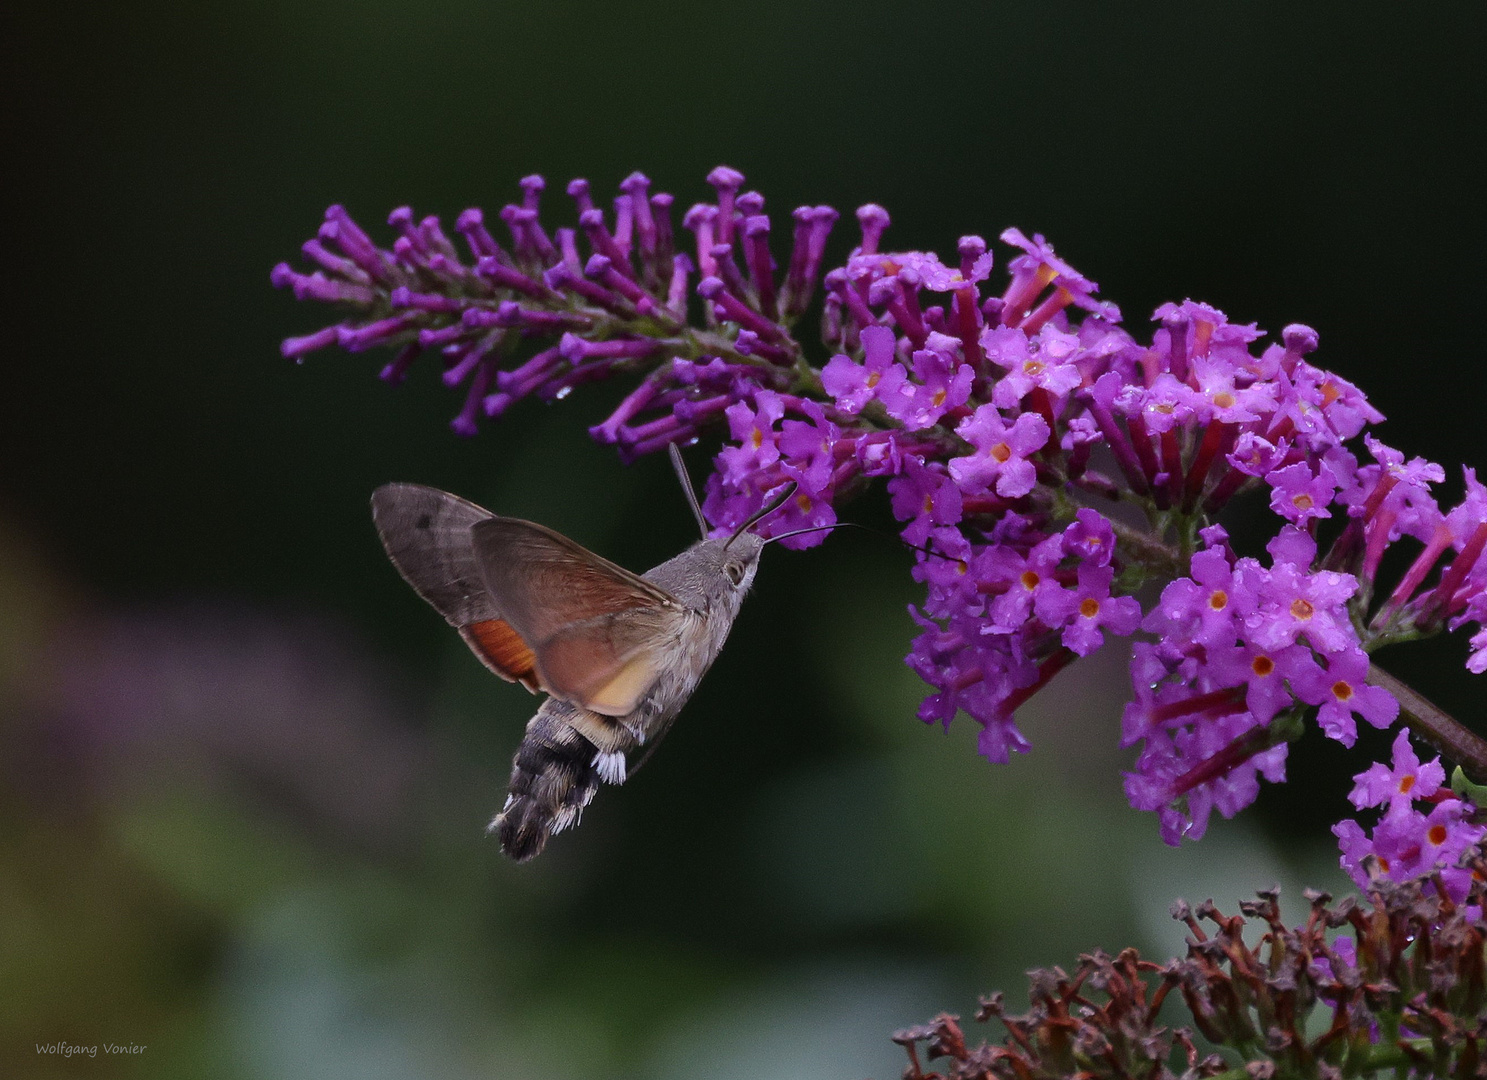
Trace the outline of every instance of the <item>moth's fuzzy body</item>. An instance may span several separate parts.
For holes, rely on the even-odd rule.
[[[704,540],[641,576],[672,595],[682,610],[673,638],[659,649],[665,661],[631,713],[619,717],[605,716],[559,698],[548,698],[530,721],[514,759],[506,803],[490,825],[507,855],[521,862],[540,854],[549,836],[575,825],[602,782],[621,783],[645,758],[636,754],[662,737],[719,654],[756,572],[763,541],[748,532],[731,541]]]

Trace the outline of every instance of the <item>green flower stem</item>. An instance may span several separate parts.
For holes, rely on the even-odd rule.
[[[1181,575],[1186,570],[1186,561],[1180,551],[1169,546],[1150,533],[1112,518],[1110,523],[1121,548],[1133,558],[1139,561],[1150,575],[1168,580]]]

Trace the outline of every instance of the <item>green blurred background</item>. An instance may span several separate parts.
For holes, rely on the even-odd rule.
[[[1035,752],[1003,768],[976,759],[969,724],[942,735],[912,718],[921,689],[900,662],[910,636],[908,556],[888,544],[844,534],[812,553],[771,552],[724,655],[644,774],[596,799],[581,828],[519,868],[483,837],[532,699],[486,675],[387,565],[368,520],[367,494],[391,478],[427,482],[552,526],[636,569],[688,543],[693,527],[663,459],[626,468],[584,436],[622,390],[603,386],[551,407],[532,402],[468,442],[446,428],[460,402],[425,367],[398,391],[375,380],[380,357],[327,353],[290,366],[276,343],[326,320],[268,286],[268,270],[314,232],[326,203],[342,202],[385,242],[384,215],[403,202],[450,219],[469,204],[498,210],[529,171],[549,176],[548,223],[569,218],[561,183],[583,174],[603,193],[636,167],[688,206],[720,161],[742,168],[779,220],[801,202],[889,207],[891,246],[951,251],[962,232],[1043,231],[1140,326],[1158,302],[1192,296],[1273,331],[1299,320],[1321,331],[1320,362],[1364,386],[1388,417],[1385,440],[1448,465],[1481,463],[1483,8],[1476,4],[741,3],[174,3],[6,6],[0,18],[9,196],[3,270],[9,330],[0,435],[0,1076],[195,1078],[855,1078],[899,1075],[890,1031],[999,987],[1021,1001],[1024,969],[1130,943],[1163,954],[1181,942],[1165,911],[1172,897],[1234,899],[1273,882],[1343,887],[1328,829],[1363,758],[1309,736],[1292,754],[1293,782],[1183,851],[1162,848],[1154,819],[1124,807],[1115,739],[1125,677],[1116,654],[1081,663],[1023,711]],[[1406,650],[1391,666],[1470,722],[1480,691],[1459,667],[1463,646]],[[93,1059],[37,1054],[56,1041],[101,1047]],[[847,514],[881,523],[887,511],[871,498]],[[146,1045],[137,1056],[108,1056],[103,1043]]]

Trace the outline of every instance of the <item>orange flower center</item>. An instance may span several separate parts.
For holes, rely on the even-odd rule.
[[[1004,441],[991,446],[988,450],[988,454],[993,458],[1000,463],[1005,463],[1012,455],[1012,450]]]
[[[1230,391],[1221,391],[1213,396],[1212,401],[1215,406],[1222,409],[1232,408],[1236,403],[1236,398]]]
[[[1022,573],[1019,579],[1024,588],[1029,591],[1034,590],[1039,584],[1041,579],[1039,574],[1032,570],[1027,570]]]
[[[752,446],[755,450],[761,449],[764,437],[761,429],[756,427],[753,432],[751,440]]]
[[[1221,611],[1226,608],[1228,601],[1227,593],[1223,590],[1216,590],[1211,593],[1208,603],[1211,610],[1217,611]]]
[[[1348,682],[1340,680],[1332,685],[1332,691],[1339,702],[1346,702],[1355,694]]]
[[[1313,508],[1314,502],[1310,494],[1302,493],[1295,496],[1292,500],[1294,505],[1299,509],[1304,511]]]
[[[1445,841],[1447,837],[1447,831],[1444,825],[1437,824],[1429,829],[1427,836],[1432,845],[1438,846],[1442,845]]]
[[[1406,794],[1414,787],[1417,777],[1413,774],[1408,774],[1399,781],[1398,789],[1401,794]]]
[[[877,371],[872,371],[868,376],[866,380],[866,387],[870,389],[875,388],[881,380],[881,372]]]
[[[1093,618],[1100,612],[1100,605],[1099,601],[1092,597],[1086,598],[1080,603],[1079,610],[1080,614],[1086,618]]]
[[[1302,598],[1296,598],[1290,606],[1290,611],[1294,618],[1303,621],[1309,620],[1314,615],[1314,607],[1310,602]]]
[[[1258,676],[1263,677],[1267,677],[1271,675],[1275,669],[1275,665],[1272,659],[1264,655],[1259,655],[1254,658],[1251,663],[1252,671]]]

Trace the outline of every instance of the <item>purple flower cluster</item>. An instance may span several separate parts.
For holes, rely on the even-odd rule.
[[[1310,571],[1316,560],[1316,541],[1300,527],[1287,524],[1269,545],[1270,568],[1251,558],[1236,558],[1221,527],[1203,530],[1206,546],[1190,558],[1190,575],[1170,582],[1143,624],[1158,640],[1135,645],[1132,668],[1137,694],[1123,714],[1122,745],[1143,744],[1134,772],[1127,774],[1127,793],[1134,807],[1159,811],[1165,840],[1202,836],[1212,807],[1229,817],[1255,799],[1260,775],[1273,782],[1284,780],[1287,726],[1274,723],[1278,715],[1302,705],[1316,707],[1316,721],[1327,735],[1350,747],[1356,739],[1356,715],[1377,727],[1388,727],[1398,715],[1399,705],[1387,691],[1366,683],[1369,663],[1350,622],[1348,604],[1358,589],[1355,577],[1330,570]]]
[[[1189,558],[1188,575],[1172,579],[1142,624],[1157,640],[1136,644],[1132,664],[1135,697],[1123,715],[1123,743],[1143,745],[1125,788],[1134,807],[1159,810],[1165,839],[1202,836],[1211,809],[1230,817],[1256,798],[1259,778],[1283,781],[1287,739],[1295,738],[1300,713],[1311,713],[1325,735],[1351,747],[1356,739],[1356,717],[1384,729],[1399,715],[1399,704],[1387,690],[1371,684],[1367,652],[1384,645],[1481,620],[1485,571],[1477,565],[1487,533],[1487,504],[1471,470],[1466,470],[1467,498],[1450,512],[1441,511],[1429,488],[1445,476],[1439,466],[1404,457],[1366,435],[1363,441],[1375,462],[1363,465],[1337,441],[1309,447],[1297,461],[1295,452],[1254,473],[1270,490],[1270,504],[1285,521],[1267,547],[1272,565],[1236,556],[1217,525],[1199,531],[1203,546]],[[1388,547],[1408,536],[1421,546],[1412,564],[1382,603],[1373,603],[1378,566]],[[1336,512],[1340,520],[1326,554],[1318,557],[1317,521]],[[1481,670],[1485,635],[1478,631],[1469,668]],[[1250,466],[1236,448],[1253,443],[1241,434],[1230,462],[1237,472]]]
[[[827,236],[837,215],[827,207],[803,208],[795,212],[794,247],[787,273],[778,282],[768,244],[770,225],[758,193],[739,193],[744,177],[721,166],[710,174],[718,202],[694,206],[683,219],[696,240],[696,258],[676,251],[671,194],[649,192],[650,180],[636,172],[622,183],[610,220],[594,203],[587,181],[575,180],[566,188],[578,211],[578,226],[546,231],[538,213],[544,178],[532,175],[522,180],[523,201],[500,210],[510,246],[495,240],[480,209],[465,210],[455,223],[470,256],[463,260],[436,216],[418,219],[407,206],[394,211],[388,221],[400,234],[390,250],[378,248],[341,206],[331,206],[318,235],[301,249],[317,269],[305,275],[282,263],[271,274],[275,286],[292,288],[297,298],[346,303],[354,316],[312,334],[284,341],[283,354],[296,360],[331,344],[356,353],[380,345],[398,350],[381,377],[399,383],[425,352],[442,357],[446,386],[467,386],[465,404],[451,425],[459,434],[474,435],[479,416],[498,417],[521,398],[562,399],[577,385],[619,374],[647,371],[647,378],[593,434],[631,456],[694,440],[700,427],[720,416],[729,403],[766,388],[786,389],[801,351],[786,329],[805,309],[816,289]],[[688,322],[693,293],[702,299],[701,327]],[[633,423],[643,413],[655,414],[650,422]],[[580,233],[589,253],[580,254]]]
[[[1342,864],[1360,888],[1368,888],[1374,873],[1398,882],[1437,876],[1447,894],[1457,903],[1463,902],[1472,883],[1472,870],[1460,865],[1463,856],[1475,848],[1487,833],[1487,828],[1471,820],[1473,805],[1443,789],[1446,774],[1438,758],[1422,764],[1411,747],[1408,732],[1401,731],[1393,744],[1391,768],[1378,762],[1357,776],[1349,798],[1356,808],[1384,807],[1383,815],[1369,835],[1355,820],[1344,820],[1332,828],[1342,847]],[[1428,813],[1416,808],[1417,801],[1429,804]]]
[[[1259,777],[1283,780],[1287,744],[1310,714],[1327,735],[1351,746],[1358,719],[1388,727],[1399,711],[1391,694],[1369,683],[1368,651],[1388,643],[1474,622],[1472,670],[1487,670],[1487,568],[1476,565],[1487,538],[1487,492],[1468,469],[1465,501],[1443,512],[1430,491],[1444,471],[1365,437],[1366,463],[1348,447],[1382,417],[1352,384],[1308,362],[1318,335],[1296,324],[1267,346],[1260,331],[1193,300],[1159,307],[1149,341],[1120,327],[1120,312],[1043,240],[1009,228],[1000,238],[1013,251],[1001,286],[991,285],[994,257],[982,237],[963,236],[950,264],[932,253],[883,249],[888,213],[874,204],[859,209],[860,238],[843,265],[822,274],[834,209],[803,206],[792,213],[793,243],[783,274],[774,261],[764,199],[725,166],[708,175],[716,196],[682,215],[693,242],[678,251],[670,197],[632,173],[607,215],[581,180],[568,185],[579,224],[549,233],[539,219],[540,176],[525,179],[523,200],[500,211],[511,238],[502,247],[473,209],[455,223],[470,256],[463,260],[435,218],[395,210],[393,249],[379,249],[339,206],[304,250],[313,272],[275,267],[274,284],[347,307],[346,320],[283,345],[292,359],[324,346],[397,348],[382,377],[397,382],[425,352],[442,357],[445,383],[468,387],[454,430],[466,434],[528,395],[557,400],[582,382],[633,373],[640,383],[591,434],[630,458],[714,432],[723,436],[703,508],[719,531],[736,528],[791,482],[794,494],[762,527],[768,535],[836,522],[836,505],[882,478],[927,591],[908,663],[933,688],[918,715],[947,725],[962,711],[980,725],[979,750],[994,762],[1028,749],[1013,712],[1072,659],[1095,652],[1108,636],[1142,635],[1131,662],[1136,694],[1122,721],[1123,744],[1141,747],[1126,789],[1133,806],[1159,811],[1166,840],[1201,836],[1212,808],[1230,816],[1255,798]],[[1235,553],[1213,519],[1237,494],[1263,492],[1276,519],[1267,562]],[[1383,602],[1373,602],[1382,555],[1405,537],[1420,548],[1413,564]],[[813,366],[792,328],[819,294],[826,363]],[[1159,601],[1144,614],[1133,594],[1148,581],[1166,582]],[[819,532],[783,541],[801,548],[823,541]]]

